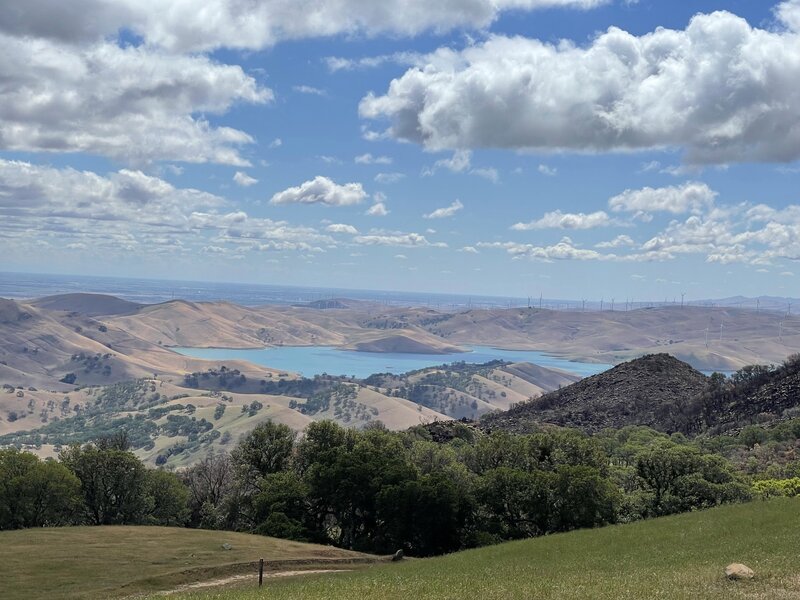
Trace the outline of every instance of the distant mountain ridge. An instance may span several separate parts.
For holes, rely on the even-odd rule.
[[[88,293],[71,293],[40,298],[30,302],[31,305],[48,310],[74,312],[89,317],[122,315],[134,313],[144,305],[108,295]]]

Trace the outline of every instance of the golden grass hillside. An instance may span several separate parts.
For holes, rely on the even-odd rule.
[[[4,600],[26,600],[37,598],[52,600],[85,600],[127,597],[148,592],[174,589],[180,586],[248,572],[255,574],[253,563],[264,557],[269,569],[330,569],[343,562],[350,568],[376,559],[370,556],[329,547],[232,532],[137,526],[50,528],[0,532],[0,597]]]

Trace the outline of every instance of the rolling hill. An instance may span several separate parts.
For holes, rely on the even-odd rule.
[[[430,600],[462,600],[467,597],[494,600],[545,598],[549,600],[639,600],[646,599],[677,600],[715,600],[800,599],[800,580],[796,559],[800,538],[800,498],[728,506],[617,526],[558,534],[456,553],[442,557],[376,566],[356,572],[271,582],[265,590],[236,588],[181,594],[179,600],[248,600],[266,597],[277,600],[404,600],[411,598]],[[755,570],[755,579],[748,581],[729,581],[724,574],[726,564],[741,562]]]
[[[132,302],[108,295],[87,293],[73,293],[45,297],[32,301],[31,305],[48,310],[72,312],[87,316],[109,316],[133,313],[144,305]]]
[[[609,427],[618,428],[628,425],[646,425],[662,431],[677,431],[680,408],[689,405],[708,388],[708,377],[668,354],[658,354],[645,356],[619,365],[604,372],[551,392],[529,402],[515,406],[507,412],[488,415],[481,423],[483,428],[525,432],[538,423],[545,422],[595,432]]]
[[[101,600],[126,597],[162,590],[173,590],[179,586],[247,573],[256,574],[254,563],[265,557],[269,571],[357,568],[379,559],[372,556],[329,547],[241,533],[177,528],[134,526],[101,526],[32,529],[0,532],[0,561],[3,565],[0,581],[0,591],[4,600],[26,600],[30,598],[46,598],[50,600]]]

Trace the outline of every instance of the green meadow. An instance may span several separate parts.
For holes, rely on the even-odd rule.
[[[535,599],[570,600],[581,598],[600,600],[684,599],[729,600],[776,600],[800,598],[800,498],[753,502],[628,524],[547,536],[456,553],[442,557],[373,566],[354,572],[310,576],[269,582],[260,590],[250,582],[228,589],[221,588],[176,596],[182,600],[390,600],[394,599],[477,600]],[[727,581],[723,568],[731,562],[741,562],[753,568],[757,576],[751,581]]]

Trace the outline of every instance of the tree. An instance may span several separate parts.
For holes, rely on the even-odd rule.
[[[617,506],[620,500],[618,491],[609,480],[602,477],[599,471],[593,467],[564,465],[558,468],[554,495],[555,499],[553,529],[557,531],[567,531],[578,528],[588,528],[615,522]]]
[[[544,534],[549,530],[554,504],[553,496],[557,477],[552,473],[541,471],[527,472],[500,466],[484,474],[479,483],[476,494],[481,507],[484,524],[490,533],[500,539],[517,539]]]
[[[215,454],[211,453],[205,458],[182,473],[182,478],[189,492],[188,504],[190,513],[189,520],[190,525],[213,529],[221,527],[226,519],[222,514],[223,502],[233,488],[234,482],[233,466],[229,455],[221,453]]]
[[[80,494],[80,482],[67,468],[53,461],[42,461],[32,454],[11,449],[0,451],[0,529],[64,525],[72,522],[81,501]]]
[[[61,452],[61,462],[73,472],[81,482],[81,490],[84,502],[85,516],[89,523],[97,525],[118,524],[133,524],[141,522],[149,509],[146,485],[146,471],[144,466],[136,456],[130,452],[113,448],[104,449],[91,445],[82,446],[75,445]]]
[[[377,528],[376,499],[381,490],[414,478],[414,470],[407,459],[407,454],[398,435],[380,431],[368,431],[357,435],[354,446],[342,445],[320,453],[318,461],[309,465],[304,477],[309,486],[309,494],[315,524],[320,531],[325,531],[336,544],[353,549],[371,549],[372,538]]]
[[[442,473],[426,475],[418,479],[407,480],[397,485],[387,487],[380,491],[377,500],[378,528],[376,534],[377,552],[389,552],[401,548],[413,556],[428,556],[455,551],[463,546],[462,533],[473,512],[473,498],[459,493],[456,485]]]
[[[295,472],[283,472],[267,475],[261,482],[260,486],[262,491],[254,498],[256,528],[255,532],[259,534],[301,541],[308,541],[312,538],[313,534],[309,529],[310,522],[308,508],[308,487]]]
[[[294,445],[296,433],[286,425],[268,421],[259,425],[244,437],[232,454],[232,458],[236,467],[243,470],[243,475],[255,478],[279,472],[287,469]]]
[[[149,500],[150,512],[147,517],[147,521],[151,524],[169,526],[184,526],[189,518],[189,509],[188,505],[189,491],[187,487],[175,473],[162,470],[147,470],[146,475],[146,493]]]

